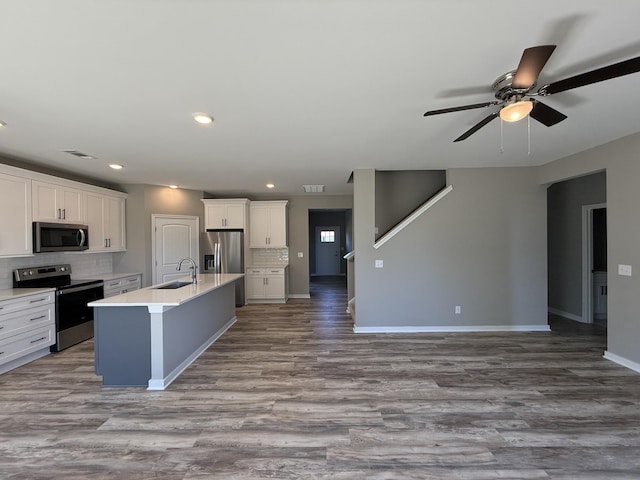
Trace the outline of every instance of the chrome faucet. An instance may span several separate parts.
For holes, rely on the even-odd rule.
[[[191,279],[193,284],[197,284],[197,272],[198,268],[195,261],[190,257],[185,257],[180,260],[177,266],[176,270],[180,271],[183,263],[184,262],[186,261],[191,262],[192,266],[190,267],[191,271]]]

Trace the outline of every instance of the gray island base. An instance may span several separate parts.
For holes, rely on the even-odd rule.
[[[94,307],[95,342],[95,372],[103,378],[103,386],[114,387],[145,387],[149,390],[163,390],[236,321],[235,310],[235,282],[242,278],[243,274],[200,274],[197,282],[177,289],[157,289],[158,285],[93,302],[88,305]]]

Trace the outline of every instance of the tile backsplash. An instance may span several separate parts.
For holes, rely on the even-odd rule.
[[[112,272],[112,253],[79,254],[59,253],[43,253],[28,257],[0,258],[0,290],[9,289],[13,287],[13,270],[20,268],[35,267],[67,263],[71,265],[72,273],[72,277],[87,277]]]
[[[289,264],[289,248],[265,248],[263,249],[251,249],[252,255],[252,259],[251,264],[257,266],[281,266]]]

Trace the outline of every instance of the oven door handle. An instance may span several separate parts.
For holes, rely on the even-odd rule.
[[[81,291],[94,289],[96,288],[103,287],[104,284],[102,282],[100,283],[80,286],[72,288],[68,288],[56,291],[56,295],[60,295],[68,293],[73,293]]]

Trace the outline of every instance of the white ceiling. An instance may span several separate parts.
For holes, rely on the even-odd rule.
[[[504,153],[500,154],[500,120],[493,122],[462,143],[451,141],[487,115],[484,109],[423,118],[426,110],[493,100],[490,84],[500,75],[515,68],[525,47],[550,43],[559,45],[540,76],[539,85],[640,55],[639,0],[540,0],[530,3],[505,0],[0,0],[0,119],[8,125],[0,131],[0,153],[115,183],[171,184],[219,194],[266,193],[265,182],[275,182],[275,194],[302,194],[302,184],[326,184],[328,194],[352,193],[347,177],[356,168],[401,169],[537,165],[640,131],[640,73],[546,97],[545,102],[570,117],[552,128],[531,121],[531,155],[527,155],[527,121],[504,125]],[[210,112],[216,122],[206,127],[195,124],[190,115],[198,111]],[[73,148],[98,158],[85,161],[61,152]],[[106,166],[110,161],[125,164],[125,169],[117,173]]]

